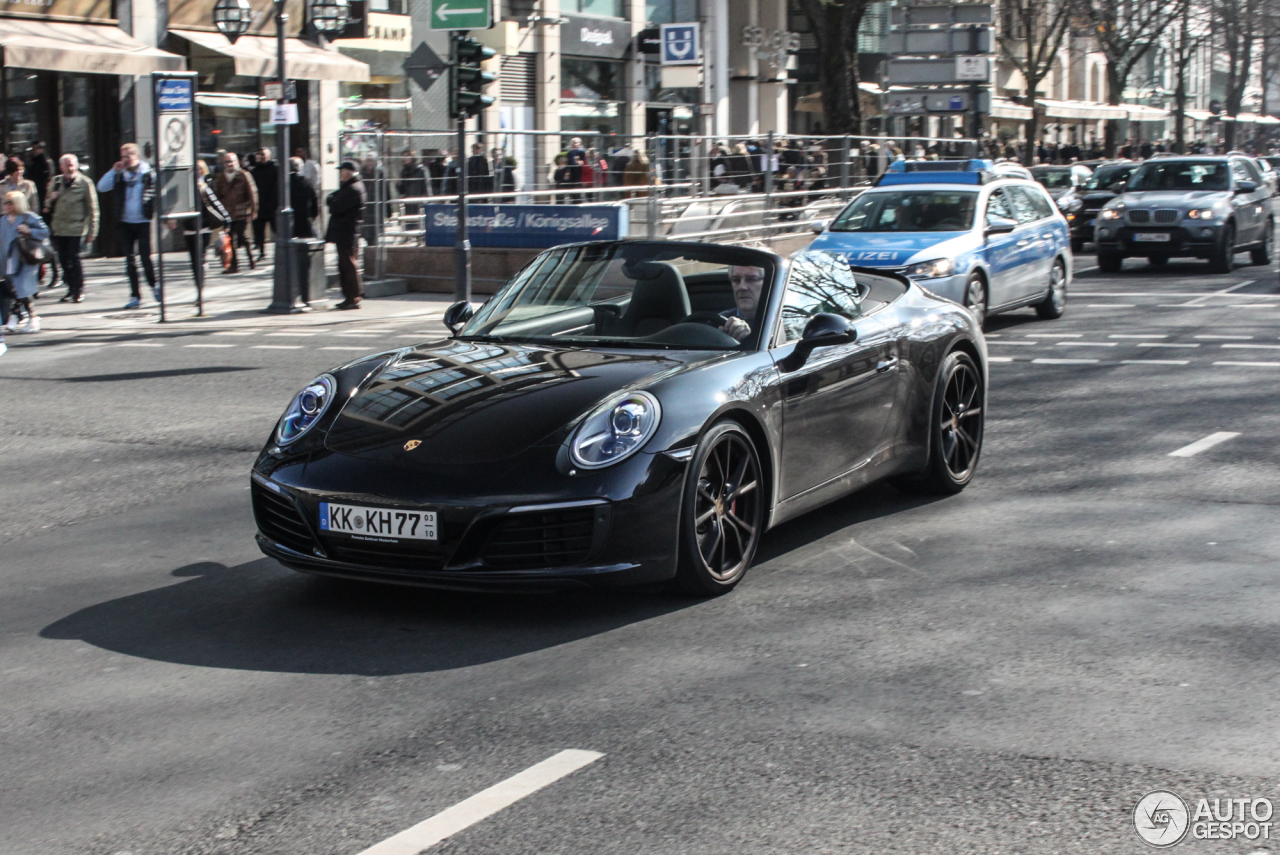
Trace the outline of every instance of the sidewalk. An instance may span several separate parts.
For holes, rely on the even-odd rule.
[[[135,331],[144,328],[181,330],[256,327],[323,327],[398,318],[439,318],[452,300],[451,295],[414,293],[363,300],[359,310],[343,311],[325,308],[292,315],[267,314],[262,311],[271,303],[273,282],[273,246],[256,269],[226,275],[215,261],[210,260],[203,297],[204,317],[196,317],[195,290],[189,259],[185,252],[164,253],[166,323],[159,323],[160,307],[153,299],[143,277],[143,301],[139,309],[127,310],[122,307],[131,298],[123,258],[85,259],[85,300],[78,304],[57,302],[66,292],[62,281],[52,290],[42,291],[36,306],[42,325],[42,333],[7,335],[9,345],[40,338],[47,332],[54,334]],[[337,288],[327,291],[333,306],[343,298]]]

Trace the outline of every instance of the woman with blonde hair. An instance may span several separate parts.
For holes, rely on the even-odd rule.
[[[27,333],[40,331],[40,323],[31,302],[39,289],[40,264],[25,261],[18,238],[31,237],[38,241],[48,240],[50,229],[37,214],[31,212],[26,194],[21,191],[10,191],[3,196],[2,214],[0,218],[0,257],[3,261],[3,272],[6,295],[0,303],[0,322],[10,330]],[[17,311],[10,318],[8,304],[11,298]],[[19,312],[26,315],[25,323],[19,324]]]

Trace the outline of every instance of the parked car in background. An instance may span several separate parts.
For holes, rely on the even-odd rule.
[[[1270,264],[1274,234],[1274,220],[1270,192],[1254,159],[1247,156],[1182,156],[1148,161],[1132,172],[1124,191],[1105,205],[1096,218],[1095,237],[1099,268],[1107,273],[1120,270],[1124,257],[1146,257],[1152,266],[1160,266],[1173,257],[1205,258],[1214,272],[1230,272],[1237,252],[1250,251],[1254,264]]]
[[[1083,252],[1086,243],[1093,241],[1095,220],[1098,212],[1108,202],[1115,198],[1129,176],[1140,164],[1126,159],[1103,162],[1097,166],[1093,173],[1083,186],[1063,195],[1057,199],[1057,205],[1064,214],[1071,232],[1071,245],[1073,252]]]

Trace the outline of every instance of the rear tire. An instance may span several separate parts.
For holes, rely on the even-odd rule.
[[[1065,312],[1067,301],[1067,287],[1065,263],[1060,258],[1055,260],[1051,269],[1049,291],[1045,298],[1035,306],[1038,317],[1045,320],[1059,319]]]
[[[915,478],[894,480],[896,485],[907,492],[944,495],[960,493],[972,479],[979,461],[983,437],[985,396],[981,372],[969,354],[954,350],[943,361],[935,387],[933,410],[930,421],[929,462],[925,471]]]
[[[1235,247],[1235,228],[1233,223],[1228,223],[1224,229],[1222,240],[1209,260],[1210,271],[1216,273],[1230,273],[1234,267]]]
[[[1274,221],[1268,220],[1266,225],[1262,244],[1258,247],[1251,250],[1251,260],[1254,265],[1269,265],[1272,259],[1275,228]]]
[[[744,576],[754,557],[763,527],[766,492],[759,456],[750,437],[740,425],[731,421],[722,421],[712,426],[703,437],[690,463],[681,508],[678,566],[672,587],[685,594],[703,597],[721,595],[733,589]]]
[[[1097,254],[1098,267],[1101,271],[1110,273],[1119,272],[1122,266],[1123,258],[1120,253],[1110,250],[1099,250]]]

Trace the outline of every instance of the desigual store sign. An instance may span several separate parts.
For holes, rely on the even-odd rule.
[[[0,0],[0,15],[8,15],[58,20],[89,22],[115,22],[111,0]]]
[[[632,32],[630,22],[626,21],[565,15],[567,22],[561,26],[561,52],[566,55],[597,57],[616,59],[624,57],[631,43]]]

